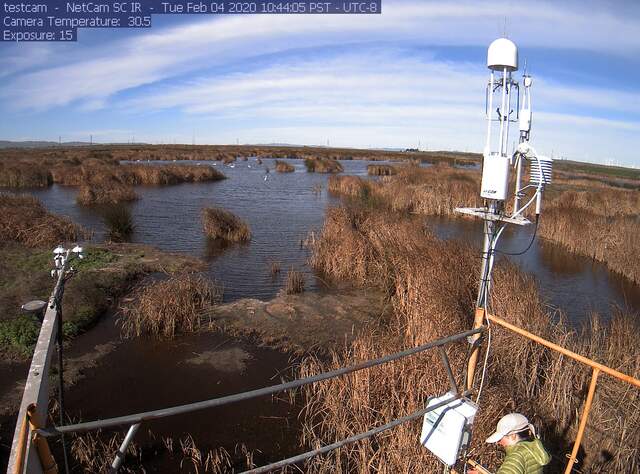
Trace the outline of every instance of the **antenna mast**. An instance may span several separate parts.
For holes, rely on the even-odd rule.
[[[483,166],[480,196],[486,200],[483,208],[456,208],[457,212],[482,218],[484,222],[484,238],[481,271],[474,323],[474,329],[482,326],[489,310],[492,269],[497,242],[508,223],[522,226],[532,224],[522,214],[536,200],[535,224],[537,228],[544,186],[551,182],[552,162],[549,158],[539,156],[529,144],[532,115],[530,89],[533,81],[525,69],[523,79],[524,93],[520,104],[520,84],[511,75],[518,70],[518,49],[512,41],[503,37],[492,42],[488,49],[487,60],[490,76],[486,91],[486,118],[487,122],[486,143],[483,154]],[[466,390],[472,390],[479,354],[478,334],[471,341],[474,346],[468,364]],[[519,145],[512,155],[508,151],[510,124],[514,122],[519,122]],[[510,198],[509,178],[512,165],[516,170],[515,188],[513,192],[514,205],[512,214],[506,213],[505,202]],[[529,185],[522,187],[523,169],[526,159],[531,163]],[[530,191],[535,191],[523,207],[521,202]],[[476,403],[480,397],[482,386],[481,381]]]

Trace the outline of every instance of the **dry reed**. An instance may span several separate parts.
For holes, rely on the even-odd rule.
[[[280,160],[276,160],[275,163],[275,170],[278,172],[285,173],[294,172],[295,169],[293,165],[290,164]]]
[[[219,239],[236,242],[245,242],[250,240],[251,236],[250,230],[248,224],[241,219],[230,212],[221,208],[213,207],[203,208],[202,215],[203,228],[206,235],[212,239]]]
[[[29,187],[48,187],[53,181],[52,177],[47,169],[40,166],[36,163],[30,163],[26,165],[20,162],[12,163],[4,163],[0,162],[0,187],[22,188]]]
[[[371,164],[367,166],[367,171],[368,175],[377,176],[388,176],[395,175],[397,171],[395,167],[390,165],[375,165]]]
[[[270,265],[270,273],[273,277],[281,272],[281,266],[280,262],[276,261],[272,261]]]
[[[2,223],[0,227],[0,242],[19,242],[31,248],[47,246],[51,247],[59,243],[82,240],[86,235],[86,231],[66,217],[56,215],[49,213],[38,199],[32,196],[6,193],[0,193],[0,212],[2,216]]]
[[[327,173],[338,173],[343,171],[343,167],[341,163],[334,159],[313,158],[309,158],[304,161],[306,168],[308,172]]]
[[[397,175],[383,178],[384,182],[378,183],[352,176],[330,177],[328,185],[329,191],[333,193],[357,198],[374,207],[386,208],[395,211],[432,215],[448,216],[454,214],[455,207],[466,206],[479,206],[481,202],[478,195],[479,180],[479,173],[472,171],[458,170],[448,167],[416,168],[403,167],[399,169]]]
[[[121,314],[119,322],[126,337],[140,336],[146,334],[169,338],[173,338],[177,333],[192,332],[200,330],[202,314],[213,305],[221,301],[222,291],[216,284],[200,275],[190,274],[183,274],[144,286],[135,291],[133,297],[133,302],[121,308]]]
[[[309,357],[301,364],[300,375],[305,376],[417,345],[471,327],[477,281],[477,253],[466,244],[440,241],[427,231],[419,220],[360,208],[333,208],[328,211],[322,234],[316,241],[311,262],[317,270],[335,278],[348,279],[365,286],[374,285],[386,291],[394,311],[393,317],[369,328],[344,350],[334,352],[328,361]],[[481,409],[474,425],[473,457],[490,466],[499,462],[495,449],[483,442],[501,415],[516,410],[527,413],[540,428],[546,445],[555,456],[551,470],[557,473],[577,428],[576,412],[580,411],[588,381],[588,373],[582,368],[558,355],[501,330],[495,330],[491,360]],[[303,441],[309,445],[326,444],[381,424],[425,406],[427,396],[444,393],[449,387],[436,353],[426,354],[329,381],[307,390]],[[638,326],[631,318],[616,315],[606,330],[600,322],[579,337],[561,321],[555,323],[545,309],[533,279],[509,264],[500,264],[496,269],[492,311],[533,332],[632,375],[640,376],[640,359],[637,355]],[[640,467],[640,393],[612,380],[601,380],[584,443],[585,454],[581,460],[583,472],[637,472]],[[306,466],[307,472],[436,472],[441,466],[417,443],[418,423],[409,423],[395,429],[392,436],[381,436],[373,441],[362,442],[313,461]],[[462,373],[467,348],[459,344],[447,348],[455,373]]]
[[[292,268],[288,271],[286,279],[284,290],[285,294],[289,295],[303,293],[305,286],[304,277],[302,273]]]
[[[84,185],[80,186],[78,193],[76,197],[76,202],[81,205],[87,206],[101,204],[117,204],[123,202],[130,202],[139,198],[131,186],[114,181],[108,184],[92,185]]]

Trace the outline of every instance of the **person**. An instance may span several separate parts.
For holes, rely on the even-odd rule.
[[[540,440],[535,434],[535,429],[524,415],[517,413],[511,413],[504,416],[498,421],[496,431],[486,439],[486,443],[496,443],[504,448],[506,452],[506,457],[496,474],[542,474],[544,466],[550,462],[551,458]],[[473,469],[466,472],[470,474],[479,474],[478,470]]]

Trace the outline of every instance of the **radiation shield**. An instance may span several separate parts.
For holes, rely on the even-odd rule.
[[[471,427],[478,408],[473,402],[465,399],[457,399],[450,402],[425,414],[420,439],[421,444],[448,466],[454,466],[459,456],[460,450],[468,445],[470,440]],[[450,399],[454,394],[448,393],[442,396],[429,399],[427,407],[433,406]]]

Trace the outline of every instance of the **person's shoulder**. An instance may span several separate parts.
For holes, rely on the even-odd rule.
[[[527,468],[526,455],[526,451],[516,445],[507,453],[503,463],[497,473],[498,474],[525,474]]]

